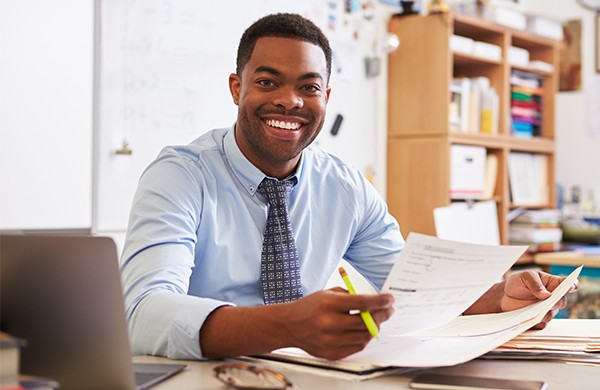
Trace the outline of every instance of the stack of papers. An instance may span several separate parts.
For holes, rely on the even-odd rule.
[[[404,249],[385,282],[382,292],[394,294],[395,300],[395,314],[380,328],[380,338],[372,340],[364,350],[339,361],[333,362],[316,358],[297,348],[286,348],[273,351],[268,358],[321,366],[329,368],[358,373],[393,367],[429,367],[454,365],[474,359],[502,345],[541,321],[544,316],[573,284],[581,270],[580,266],[556,288],[548,299],[515,311],[494,314],[461,316],[463,312],[491,287],[508,270],[527,248],[523,246],[493,246],[461,243],[418,234],[410,233]]]
[[[562,360],[567,361],[600,364],[600,320],[588,319],[554,319],[544,330],[531,330],[527,331],[485,355],[486,358],[534,359]]]

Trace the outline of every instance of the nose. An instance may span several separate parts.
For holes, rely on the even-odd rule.
[[[279,88],[276,94],[273,99],[273,104],[277,106],[286,110],[290,110],[295,109],[302,108],[304,104],[304,100],[297,90],[293,87],[287,87],[283,88]]]

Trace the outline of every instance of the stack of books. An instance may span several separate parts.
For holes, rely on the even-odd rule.
[[[541,252],[556,251],[561,249],[562,233],[560,226],[560,211],[555,209],[547,209],[543,210],[529,210],[515,218],[509,225],[509,244],[529,245],[529,252]]]
[[[518,70],[513,70],[511,77],[511,115],[512,121],[511,132],[513,136],[527,138],[541,135],[541,126],[542,96],[544,92],[541,80],[539,76],[535,74]]]

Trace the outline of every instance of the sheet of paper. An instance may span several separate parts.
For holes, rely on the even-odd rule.
[[[491,246],[454,242],[411,232],[408,237],[405,247],[383,286],[382,292],[391,293],[395,298],[395,315],[382,325],[381,332],[382,336],[400,335],[412,331],[432,328],[448,322],[461,314],[498,280],[516,261],[527,248],[526,246]]]
[[[523,333],[522,337],[525,338],[561,338],[560,339],[573,338],[583,339],[596,338],[600,339],[600,319],[554,319],[549,323],[547,327],[541,330],[531,330]]]
[[[421,330],[411,333],[410,336],[433,337],[461,337],[478,336],[500,332],[507,330],[525,322],[532,321],[536,323],[541,322],[545,314],[566,294],[577,278],[581,271],[582,267],[578,267],[552,292],[552,296],[545,300],[529,306],[516,310],[508,312],[489,314],[460,316],[449,322],[437,328],[426,330]]]
[[[434,209],[434,219],[436,232],[436,236],[443,239],[477,244],[492,245],[500,245],[500,240],[496,201],[485,201],[471,203],[461,202],[456,202],[444,207],[439,207]]]

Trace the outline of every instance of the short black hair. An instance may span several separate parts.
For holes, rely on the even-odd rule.
[[[240,40],[237,53],[236,67],[236,72],[239,76],[249,61],[257,41],[259,38],[268,37],[272,37],[289,38],[304,41],[320,47],[323,51],[326,59],[327,71],[327,82],[331,74],[332,51],[328,40],[320,28],[315,25],[312,21],[300,15],[291,13],[278,13],[265,16],[255,22],[245,30]]]

